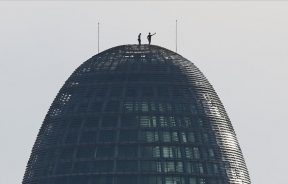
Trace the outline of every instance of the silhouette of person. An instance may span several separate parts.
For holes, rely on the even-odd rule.
[[[140,46],[141,44],[141,33],[139,33],[138,38],[138,42]]]
[[[151,35],[150,31],[147,37],[149,44],[150,46],[151,42],[151,37],[156,34],[157,33],[155,33]]]

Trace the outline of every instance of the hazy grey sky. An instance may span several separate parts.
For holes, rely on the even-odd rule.
[[[223,103],[231,119],[243,152],[253,184],[282,184],[287,183],[288,159],[287,141],[288,137],[287,109],[288,97],[287,75],[288,63],[288,2],[278,2],[268,1],[252,2],[228,1],[219,2],[175,2],[171,1],[143,2],[43,2],[33,2],[0,2],[0,9],[0,124],[0,184],[15,184],[21,182],[28,159],[37,134],[50,105],[59,90],[71,73],[83,62],[97,53],[97,22],[100,21],[100,50],[104,50],[117,45],[137,43],[137,34],[142,31],[143,39],[148,32],[157,32],[151,43],[175,50],[175,20],[178,19],[179,31],[178,39],[179,41],[178,50],[180,54],[195,63],[202,71],[213,85]]]

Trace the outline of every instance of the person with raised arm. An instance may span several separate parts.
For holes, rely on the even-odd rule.
[[[150,46],[151,42],[151,37],[157,33],[155,31],[155,33],[151,35],[150,31],[147,37],[149,44]]]

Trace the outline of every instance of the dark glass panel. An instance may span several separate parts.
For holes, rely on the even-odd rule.
[[[137,120],[135,115],[125,115],[121,117],[121,127],[137,127],[138,125]]]
[[[137,176],[119,176],[117,177],[116,178],[116,184],[137,184]]]
[[[130,161],[124,160],[126,161],[117,161],[116,167],[117,169],[117,171],[124,172],[137,172],[137,161]]]
[[[137,145],[124,145],[126,146],[122,145],[124,146],[119,146],[118,149],[118,155],[119,157],[123,157],[128,158],[137,157],[138,153],[138,149]]]
[[[64,148],[61,150],[60,159],[69,160],[73,158],[74,152],[74,147],[68,147]]]
[[[139,184],[162,184],[162,178],[158,176],[141,176],[140,181],[139,179]]]
[[[84,131],[81,133],[80,142],[81,143],[92,143],[96,142],[97,135],[97,131]]]
[[[100,132],[99,141],[102,142],[111,142],[115,141],[116,135],[116,131],[114,130],[101,130]]]
[[[86,147],[82,146],[84,147],[79,147],[77,151],[76,157],[79,158],[93,158],[95,154],[95,147],[93,146],[84,146]]]
[[[90,111],[95,112],[101,112],[102,110],[102,108],[103,102],[99,101],[95,101],[94,103],[93,101],[90,107]]]
[[[96,161],[92,162],[92,172],[112,172],[113,170],[113,161],[111,160],[99,160],[101,161]]]
[[[122,130],[120,131],[119,140],[121,142],[133,142],[137,141],[137,138],[138,134],[137,130]]]
[[[115,151],[115,146],[111,145],[99,145],[97,148],[97,152],[96,157],[98,158],[113,157],[114,157]]]
[[[119,101],[110,101],[106,103],[105,111],[108,112],[118,112],[119,110]]]
[[[90,172],[91,168],[91,164],[92,166],[91,162],[87,161],[78,161],[80,162],[76,162],[74,165],[73,169],[73,173],[86,173]]]
[[[87,117],[84,122],[84,128],[97,128],[99,125],[99,117]]]
[[[56,169],[56,174],[66,174],[71,173],[72,167],[72,163],[70,162],[58,162]]]
[[[102,122],[101,126],[104,127],[116,127],[118,123],[118,116],[116,115],[106,115],[108,116],[103,116],[102,121]]]

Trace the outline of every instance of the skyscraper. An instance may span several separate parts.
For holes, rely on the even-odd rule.
[[[58,93],[47,114],[38,135],[31,154],[22,184],[250,184],[249,175],[234,130],[222,104],[210,83],[195,65],[178,54],[158,46],[148,45],[124,45],[109,49],[92,57],[75,70]]]

